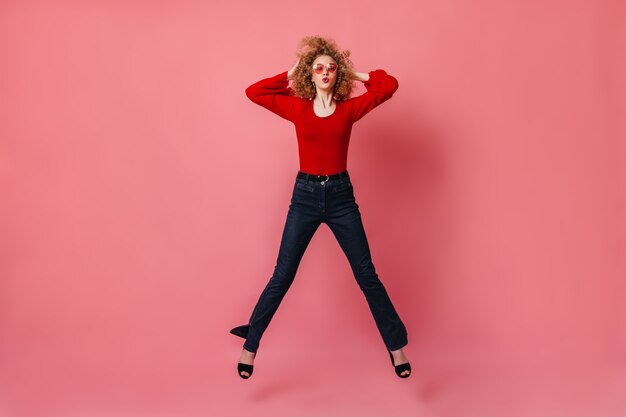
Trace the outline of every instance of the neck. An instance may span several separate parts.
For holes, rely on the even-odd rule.
[[[328,91],[317,89],[316,98],[315,96],[314,103],[323,108],[331,107],[334,101],[333,99],[333,95],[332,91]]]

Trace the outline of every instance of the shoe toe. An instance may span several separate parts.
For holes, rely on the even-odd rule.
[[[403,364],[397,365],[395,365],[395,362],[392,353],[388,350],[389,355],[391,360],[392,366],[394,366],[395,372],[398,376],[402,378],[406,378],[410,376],[411,374],[411,366],[408,362]],[[403,375],[402,373],[406,371],[407,371],[408,369],[409,373]]]
[[[395,366],[395,370],[397,375],[402,378],[406,378],[410,376],[411,374],[411,368],[410,363],[404,363],[406,364],[402,364]],[[403,375],[402,373],[406,371],[409,371],[409,373]]]
[[[246,364],[242,363],[238,363],[237,368],[239,376],[245,379],[249,378],[252,375],[253,371],[253,365]],[[246,372],[249,374],[247,375],[243,375],[242,372]]]

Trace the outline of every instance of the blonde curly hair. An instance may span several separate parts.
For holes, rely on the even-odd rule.
[[[333,88],[334,100],[344,100],[349,98],[354,87],[353,80],[353,64],[349,57],[351,53],[350,50],[340,51],[334,40],[317,36],[304,36],[299,43],[299,50],[296,55],[300,60],[298,65],[294,71],[292,88],[295,96],[308,99],[313,99],[316,94],[316,89],[314,84],[311,80],[312,70],[312,65],[316,58],[321,55],[327,55],[332,57],[337,63],[337,78]]]

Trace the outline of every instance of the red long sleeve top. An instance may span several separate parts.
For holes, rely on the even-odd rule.
[[[318,175],[329,175],[341,172],[347,169],[347,155],[352,125],[370,111],[391,97],[398,87],[398,80],[381,69],[369,71],[369,80],[363,83],[367,91],[361,95],[341,101],[336,101],[335,111],[330,116],[320,117],[315,114],[312,100],[296,97],[293,90],[288,85],[287,71],[259,81],[246,88],[246,94],[249,99],[295,124],[299,153],[300,171]]]

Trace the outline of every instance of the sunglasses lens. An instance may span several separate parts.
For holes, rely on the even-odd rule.
[[[315,73],[320,74],[324,71],[324,65],[322,64],[317,64],[313,66],[313,71],[314,69]],[[336,71],[337,67],[337,65],[333,64],[329,64],[327,67],[328,71],[331,72],[331,73]]]

